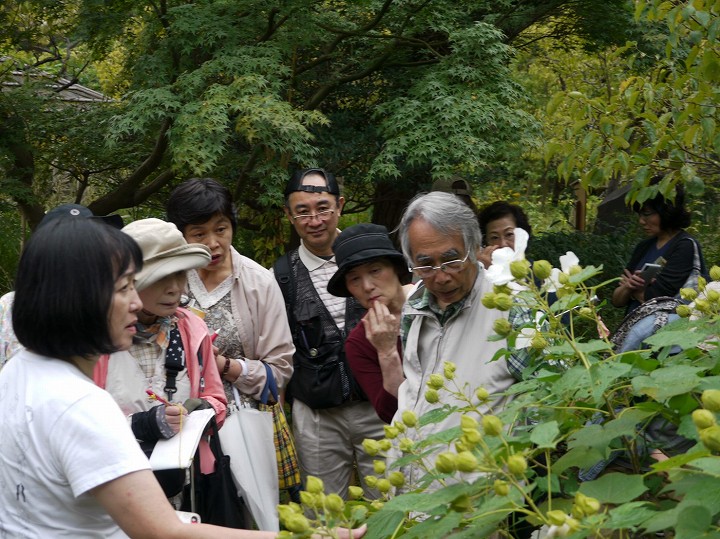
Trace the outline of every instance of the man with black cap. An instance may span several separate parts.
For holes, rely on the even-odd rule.
[[[352,376],[344,354],[344,341],[349,332],[355,327],[365,311],[355,299],[334,296],[327,291],[328,282],[338,269],[332,247],[339,232],[336,226],[344,204],[335,176],[321,169],[307,169],[296,172],[288,182],[285,192],[285,213],[301,239],[301,245],[278,259],[273,268],[285,298],[290,326],[296,348],[294,358],[294,373],[288,386],[288,396],[293,399],[293,429],[303,476],[312,475],[322,479],[327,492],[336,492],[345,498],[353,477],[355,461],[361,478],[373,473],[371,461],[361,448],[364,438],[377,438],[383,435],[382,424]]]

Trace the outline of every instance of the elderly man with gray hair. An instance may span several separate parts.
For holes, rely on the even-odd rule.
[[[404,213],[399,228],[402,250],[411,270],[422,280],[408,299],[403,314],[402,330],[403,342],[403,368],[406,379],[399,388],[397,421],[405,410],[412,410],[419,416],[433,408],[424,398],[428,378],[435,373],[443,374],[445,360],[456,364],[455,376],[460,386],[467,382],[473,390],[482,386],[491,394],[501,394],[520,378],[529,358],[523,349],[508,357],[491,361],[498,350],[506,346],[505,341],[488,341],[494,333],[493,324],[497,318],[508,318],[508,313],[486,308],[481,301],[482,297],[493,290],[493,284],[487,279],[484,268],[476,261],[476,252],[481,244],[481,235],[475,214],[456,195],[440,192],[432,192],[413,199]],[[440,422],[423,427],[423,437],[459,425],[460,414],[453,414]],[[506,404],[508,397],[500,396],[481,405],[482,413],[496,413]],[[527,313],[513,310],[510,314],[512,327],[517,327],[529,321]],[[442,403],[465,405],[446,394],[442,396]],[[417,470],[406,470],[414,481]]]

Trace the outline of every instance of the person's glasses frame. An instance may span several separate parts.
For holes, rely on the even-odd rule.
[[[321,221],[325,221],[331,218],[335,211],[334,209],[328,209],[326,210],[319,211],[316,213],[306,213],[294,215],[291,215],[292,219],[296,221],[303,222],[308,222],[315,218],[319,219]]]
[[[420,278],[426,278],[434,275],[437,270],[441,270],[445,273],[454,274],[460,272],[463,268],[464,263],[468,260],[470,252],[469,248],[464,258],[448,261],[436,266],[429,265],[423,266],[408,267],[409,271],[416,273]]]

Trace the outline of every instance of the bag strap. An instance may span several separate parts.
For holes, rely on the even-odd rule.
[[[291,329],[294,325],[293,304],[295,300],[295,284],[290,265],[290,258],[289,253],[285,253],[276,260],[273,266],[273,271],[284,298],[288,319]]]
[[[172,402],[173,396],[177,392],[176,381],[177,376],[185,367],[185,354],[179,328],[175,327],[169,332],[169,343],[166,352],[165,362],[166,376],[166,381],[164,390],[168,397],[168,401]]]
[[[260,403],[267,405],[268,403],[269,397],[271,394],[276,403],[279,402],[279,395],[276,381],[271,368],[266,362],[262,362],[265,368],[267,377],[266,383],[264,388],[261,394]]]

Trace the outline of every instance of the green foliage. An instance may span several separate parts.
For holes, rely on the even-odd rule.
[[[690,194],[701,194],[706,183],[715,182],[720,171],[717,158],[718,148],[716,128],[720,98],[717,82],[720,78],[720,43],[716,40],[720,21],[720,6],[713,2],[684,1],[636,0],[636,17],[649,22],[657,33],[664,32],[665,50],[655,56],[653,68],[646,72],[635,71],[635,64],[646,55],[631,42],[616,52],[612,60],[626,59],[624,79],[617,86],[612,85],[606,95],[589,95],[573,87],[560,93],[549,104],[550,111],[562,103],[574,123],[548,145],[547,158],[559,156],[558,175],[567,180],[578,178],[586,189],[603,186],[616,177],[632,184],[629,200],[642,202],[659,193],[671,199],[675,183],[682,182]],[[649,186],[649,180],[657,174],[665,174],[664,180],[656,186]]]
[[[515,281],[514,305],[540,313],[544,321],[514,331],[542,335],[548,344],[525,373],[525,379],[499,396],[456,380],[452,363],[444,363],[444,374],[428,380],[428,390],[441,400],[436,408],[419,418],[406,413],[393,423],[393,436],[364,444],[376,455],[389,457],[387,466],[376,467],[376,474],[363,479],[369,485],[383,486],[379,501],[352,501],[354,507],[364,506],[367,511],[361,520],[332,520],[333,525],[368,522],[368,537],[484,537],[498,531],[501,536],[512,536],[509,515],[546,528],[549,537],[647,536],[657,532],[676,537],[715,537],[718,533],[720,490],[716,477],[720,471],[720,389],[717,327],[720,322],[720,281],[699,285],[700,299],[689,310],[694,317],[669,324],[646,341],[647,349],[618,354],[611,343],[599,334],[581,336],[573,330],[577,321],[585,318],[597,323],[597,308],[590,298],[598,289],[591,283],[600,272],[597,267],[571,268],[538,286],[532,274]],[[333,514],[318,503],[327,495],[315,494],[309,499],[314,516],[300,537],[308,537],[314,528],[324,530]],[[449,415],[456,417],[456,426],[429,436],[422,429]],[[483,402],[511,396],[497,416],[482,415]],[[398,470],[404,472],[405,484],[395,492],[384,487],[388,477]],[[558,283],[558,302],[548,305],[547,292]],[[572,305],[568,321],[561,322],[558,311]],[[450,396],[459,406],[442,404]],[[590,469],[605,459],[605,464],[590,474]],[[712,271],[720,276],[720,266]]]

